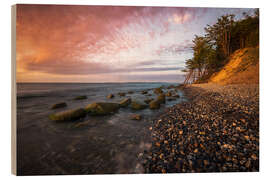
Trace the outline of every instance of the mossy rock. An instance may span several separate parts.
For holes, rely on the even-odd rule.
[[[59,102],[61,103],[57,103],[51,106],[51,109],[55,109],[62,108],[66,107],[68,105],[64,102]]]
[[[87,99],[87,96],[83,95],[84,96],[78,96],[73,99],[75,100],[82,100]]]
[[[131,108],[135,110],[141,110],[147,108],[147,105],[143,103],[136,101],[132,101],[131,104]]]
[[[132,119],[130,120],[141,120],[142,118],[143,117],[139,114],[132,114],[130,118]]]
[[[131,98],[126,98],[124,99],[119,103],[120,107],[127,107],[130,103],[131,105]]]
[[[98,102],[94,102],[94,103],[87,105],[85,109],[87,113],[91,114],[92,115],[106,115],[111,114],[117,111],[120,107],[121,106],[117,103]]]
[[[125,96],[126,94],[127,93],[119,92],[118,95],[121,96]]]
[[[115,98],[114,97],[114,95],[112,94],[110,94],[106,97],[109,99]]]
[[[161,87],[159,88],[155,88],[154,91],[155,94],[162,94],[163,92]]]
[[[160,103],[162,103],[158,100],[152,100],[149,104],[149,108],[152,109],[159,109],[160,107]]]
[[[166,99],[164,94],[160,94],[157,98],[157,99],[161,104],[165,104],[166,103]]]
[[[81,108],[77,108],[79,109],[70,110],[57,113],[50,115],[49,117],[51,120],[60,122],[63,121],[72,121],[77,120],[86,116],[86,111],[83,109]]]
[[[150,99],[146,99],[143,101],[147,104],[148,104],[153,100],[155,99],[152,98]]]

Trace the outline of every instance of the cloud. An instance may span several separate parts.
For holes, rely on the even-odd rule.
[[[80,77],[88,75],[89,81],[93,80],[95,74],[104,75],[113,74],[135,72],[147,74],[154,72],[172,72],[177,70],[187,57],[191,56],[190,41],[193,37],[195,32],[199,29],[197,20],[203,15],[207,15],[208,10],[199,8],[159,7],[95,6],[33,5],[17,5],[17,21],[16,25],[17,31],[16,40],[17,58],[16,56],[17,64],[18,79],[22,80],[26,79],[30,81],[34,73],[42,73],[50,79],[53,77],[62,75],[61,80],[65,77],[71,81],[76,80]],[[76,79],[68,75],[76,75]]]

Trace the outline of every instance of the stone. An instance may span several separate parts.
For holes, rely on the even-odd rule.
[[[159,109],[160,107],[160,101],[158,100],[152,100],[149,104],[149,108],[152,109]]]
[[[94,103],[87,105],[85,109],[87,113],[91,114],[92,115],[106,115],[111,114],[117,111],[120,107],[121,106],[117,103],[98,102],[94,102]]]
[[[146,99],[143,101],[147,104],[148,104],[155,99],[151,98],[150,99]]]
[[[155,88],[154,91],[155,94],[159,94],[163,93],[162,88]]]
[[[137,101],[132,101],[131,104],[131,108],[135,110],[141,110],[147,108],[147,105],[139,102]]]
[[[131,117],[132,120],[141,120],[142,118],[143,117],[139,114],[132,114]]]
[[[53,114],[52,113],[49,117],[51,120],[60,122],[63,121],[72,121],[77,120],[86,116],[86,112],[85,109],[79,108],[77,109],[76,109],[60,112]]]
[[[87,99],[87,96],[83,95],[84,96],[78,96],[73,99],[75,100],[82,100]]]
[[[112,94],[110,94],[106,97],[109,99],[115,98],[114,97],[114,95]]]
[[[125,93],[121,92],[119,92],[118,95],[121,96],[125,96]]]
[[[157,98],[157,99],[161,104],[165,104],[166,100],[165,95],[164,94],[160,94]]]
[[[59,102],[61,103],[57,103],[53,105],[52,105],[51,109],[56,109],[65,107],[68,105],[64,102]]]
[[[141,94],[147,94],[149,92],[145,91],[142,91]]]
[[[119,103],[120,107],[127,107],[130,103],[131,105],[131,98],[126,98],[124,99]]]

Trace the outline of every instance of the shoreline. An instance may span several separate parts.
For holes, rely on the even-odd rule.
[[[220,85],[210,84],[194,84],[181,88],[185,96],[189,101],[178,104],[168,109],[157,119],[152,128],[150,128],[152,136],[152,148],[143,155],[142,162],[146,173],[164,173],[209,172],[242,172],[259,171],[259,84],[251,84]]]

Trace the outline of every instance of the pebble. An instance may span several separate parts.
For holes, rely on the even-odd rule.
[[[151,148],[144,153],[143,157],[145,160],[143,164],[145,173],[152,173],[207,172],[242,172],[259,171],[259,159],[257,155],[259,151],[259,89],[258,85],[231,85],[223,86],[211,84],[199,84],[185,87],[183,90],[186,97],[190,101],[173,106],[160,116],[149,129],[152,132],[153,140]]]

